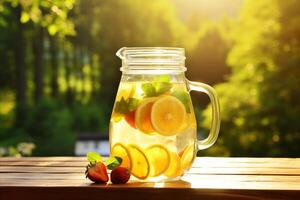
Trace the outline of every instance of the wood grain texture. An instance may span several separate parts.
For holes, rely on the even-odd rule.
[[[142,200],[151,199],[300,199],[300,158],[215,158],[205,157],[196,159],[191,169],[182,177],[180,181],[160,183],[152,183],[138,182],[134,179],[126,185],[114,185],[110,184],[102,185],[93,184],[84,177],[85,166],[87,162],[84,157],[30,157],[28,158],[0,158],[0,200],[11,199],[59,199],[90,199],[94,198],[99,199],[144,199]]]

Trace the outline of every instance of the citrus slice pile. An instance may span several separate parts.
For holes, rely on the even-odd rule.
[[[181,175],[183,172],[191,167],[194,157],[194,144],[188,145],[182,152],[178,154],[174,152],[169,151],[166,147],[160,144],[155,144],[148,147],[144,150],[137,145],[133,144],[126,145],[122,143],[117,143],[112,147],[111,154],[113,156],[117,156],[122,158],[122,162],[121,166],[126,168],[130,170],[132,174],[137,178],[142,179],[147,179],[150,175],[150,177],[154,177],[159,176],[163,174],[167,177],[174,178]]]
[[[149,146],[149,147],[145,149],[145,153],[148,158],[150,162],[151,168],[150,172],[150,176],[154,177],[162,174],[166,171],[169,166],[170,162],[170,155],[168,150],[164,146],[159,144],[154,144],[156,145]]]

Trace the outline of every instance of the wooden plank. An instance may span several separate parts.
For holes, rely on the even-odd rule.
[[[19,199],[24,197],[32,199],[76,199],[106,198],[113,199],[128,198],[134,199],[138,198],[149,199],[199,199],[203,198],[212,199],[259,199],[263,198],[274,199],[299,199],[300,195],[300,158],[208,158],[210,157],[197,158],[191,170],[179,181],[174,182],[144,183],[133,181],[125,185],[97,185],[84,178],[84,173],[86,162],[85,157],[46,157],[44,158],[0,158],[0,199]]]
[[[213,167],[215,168],[205,167],[199,167],[197,168],[192,168],[186,173],[189,174],[251,174],[258,175],[256,174],[277,175],[300,175],[300,169],[296,168],[290,168],[292,169],[286,168],[233,168],[235,167],[227,168],[222,168]],[[85,167],[55,167],[49,166],[45,167],[37,166],[0,166],[0,173],[12,173],[10,172],[18,173],[16,172],[25,173],[25,172],[30,173],[42,172],[49,173],[71,173],[78,172],[82,173],[85,171]]]
[[[255,182],[295,182],[300,184],[299,179],[300,181],[300,176],[281,176],[277,175],[275,176],[259,175],[261,176],[255,175],[185,175],[182,179],[193,183],[194,179],[206,182],[207,181],[213,182],[214,181],[228,181],[230,182],[235,181],[246,182],[250,181]],[[38,173],[2,173],[0,176],[0,180],[3,180],[3,184],[10,182],[14,183],[20,180],[39,180],[42,182],[49,180],[86,180],[89,182],[85,177],[84,174],[77,173],[61,174]]]
[[[233,168],[231,167],[238,168],[277,168],[300,169],[300,162],[293,160],[286,162],[274,162],[253,162],[249,163],[241,162],[242,163],[234,162],[226,162],[216,161],[212,162],[202,158],[197,158],[193,164],[192,168],[197,168],[201,167],[202,168],[206,167],[213,168],[217,167],[220,168],[220,167],[225,168]],[[62,166],[63,167],[67,166],[78,167],[82,167],[86,166],[87,162],[88,161],[75,161],[77,162],[71,161],[0,161],[0,166],[53,166],[58,167]]]
[[[197,157],[196,161],[197,160],[202,160],[206,162],[215,163],[286,163],[291,161],[294,162],[300,163],[300,158],[258,158],[238,157]],[[62,161],[79,162],[86,161],[86,157],[22,157],[18,158],[10,157],[2,157],[1,159],[0,157],[0,162],[5,161],[11,162],[26,161]]]
[[[137,199],[150,200],[157,199],[155,200],[178,199],[220,199],[224,200],[235,199],[246,199],[250,200],[265,199],[298,199],[299,195],[299,191],[275,191],[271,190],[267,191],[259,190],[261,191],[252,190],[208,189],[185,189],[171,188],[163,190],[138,188],[134,187],[130,188],[125,188],[119,187],[111,188],[95,186],[91,186],[89,187],[36,187],[32,188],[24,187],[16,187],[12,188],[8,187],[4,188],[0,188],[0,199],[20,199],[20,197],[25,197],[32,200],[36,200],[44,199],[42,200],[65,199],[81,199],[79,200],[88,199],[107,199],[111,200],[130,199]]]
[[[161,183],[154,183],[148,182],[144,183],[131,181],[125,185],[117,185],[109,184],[105,185],[101,184],[96,184],[100,187],[106,187],[139,188],[161,188],[159,189],[168,188],[189,188],[200,189],[202,188],[229,189],[268,190],[296,190],[300,191],[300,183],[293,181],[278,182],[270,181],[259,182],[255,181],[226,181],[226,179],[215,180],[211,179],[203,180],[200,179],[196,180],[188,180],[184,177],[181,181]],[[55,186],[59,187],[72,186],[89,186],[93,184],[89,181],[84,179],[68,180],[38,180],[18,179],[18,181],[12,182],[14,181],[0,180],[0,186],[25,186],[38,187]]]

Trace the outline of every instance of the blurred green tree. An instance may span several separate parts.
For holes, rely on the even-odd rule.
[[[228,56],[228,65],[230,65],[233,73],[227,83],[218,84],[216,88],[220,97],[222,121],[221,133],[219,143],[223,148],[219,153],[224,155],[239,156],[297,156],[300,150],[299,142],[300,138],[300,125],[297,121],[300,117],[300,107],[298,103],[300,99],[300,95],[296,88],[300,85],[300,79],[299,62],[300,56],[299,52],[300,30],[299,16],[297,10],[300,5],[300,1],[275,1],[271,0],[253,1],[246,1],[232,35],[234,41],[234,45]],[[210,107],[205,112],[205,127],[209,127],[209,123]],[[213,148],[207,152],[212,153],[219,150],[217,148]]]
[[[110,115],[118,85],[120,76],[121,75],[119,70],[121,61],[116,58],[112,58],[118,49],[124,46],[170,46],[179,45],[185,29],[182,23],[177,18],[173,6],[169,0],[142,1],[138,0],[125,1],[121,0],[97,2],[97,6],[93,6],[93,1],[83,1],[81,6],[83,10],[89,9],[89,15],[88,19],[91,20],[89,28],[90,29],[93,43],[89,45],[98,56],[100,61],[100,85],[98,93],[98,100],[103,106],[107,121]],[[91,36],[87,35],[88,39]],[[112,11],[117,10],[117,12]]]

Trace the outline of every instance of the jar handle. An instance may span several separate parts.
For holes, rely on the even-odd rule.
[[[198,150],[206,149],[213,145],[215,142],[218,136],[220,128],[220,109],[219,100],[217,95],[214,89],[210,86],[206,84],[187,80],[188,86],[190,91],[195,91],[202,92],[208,95],[210,99],[212,106],[212,117],[211,128],[208,137],[202,140],[198,140],[197,143]]]

